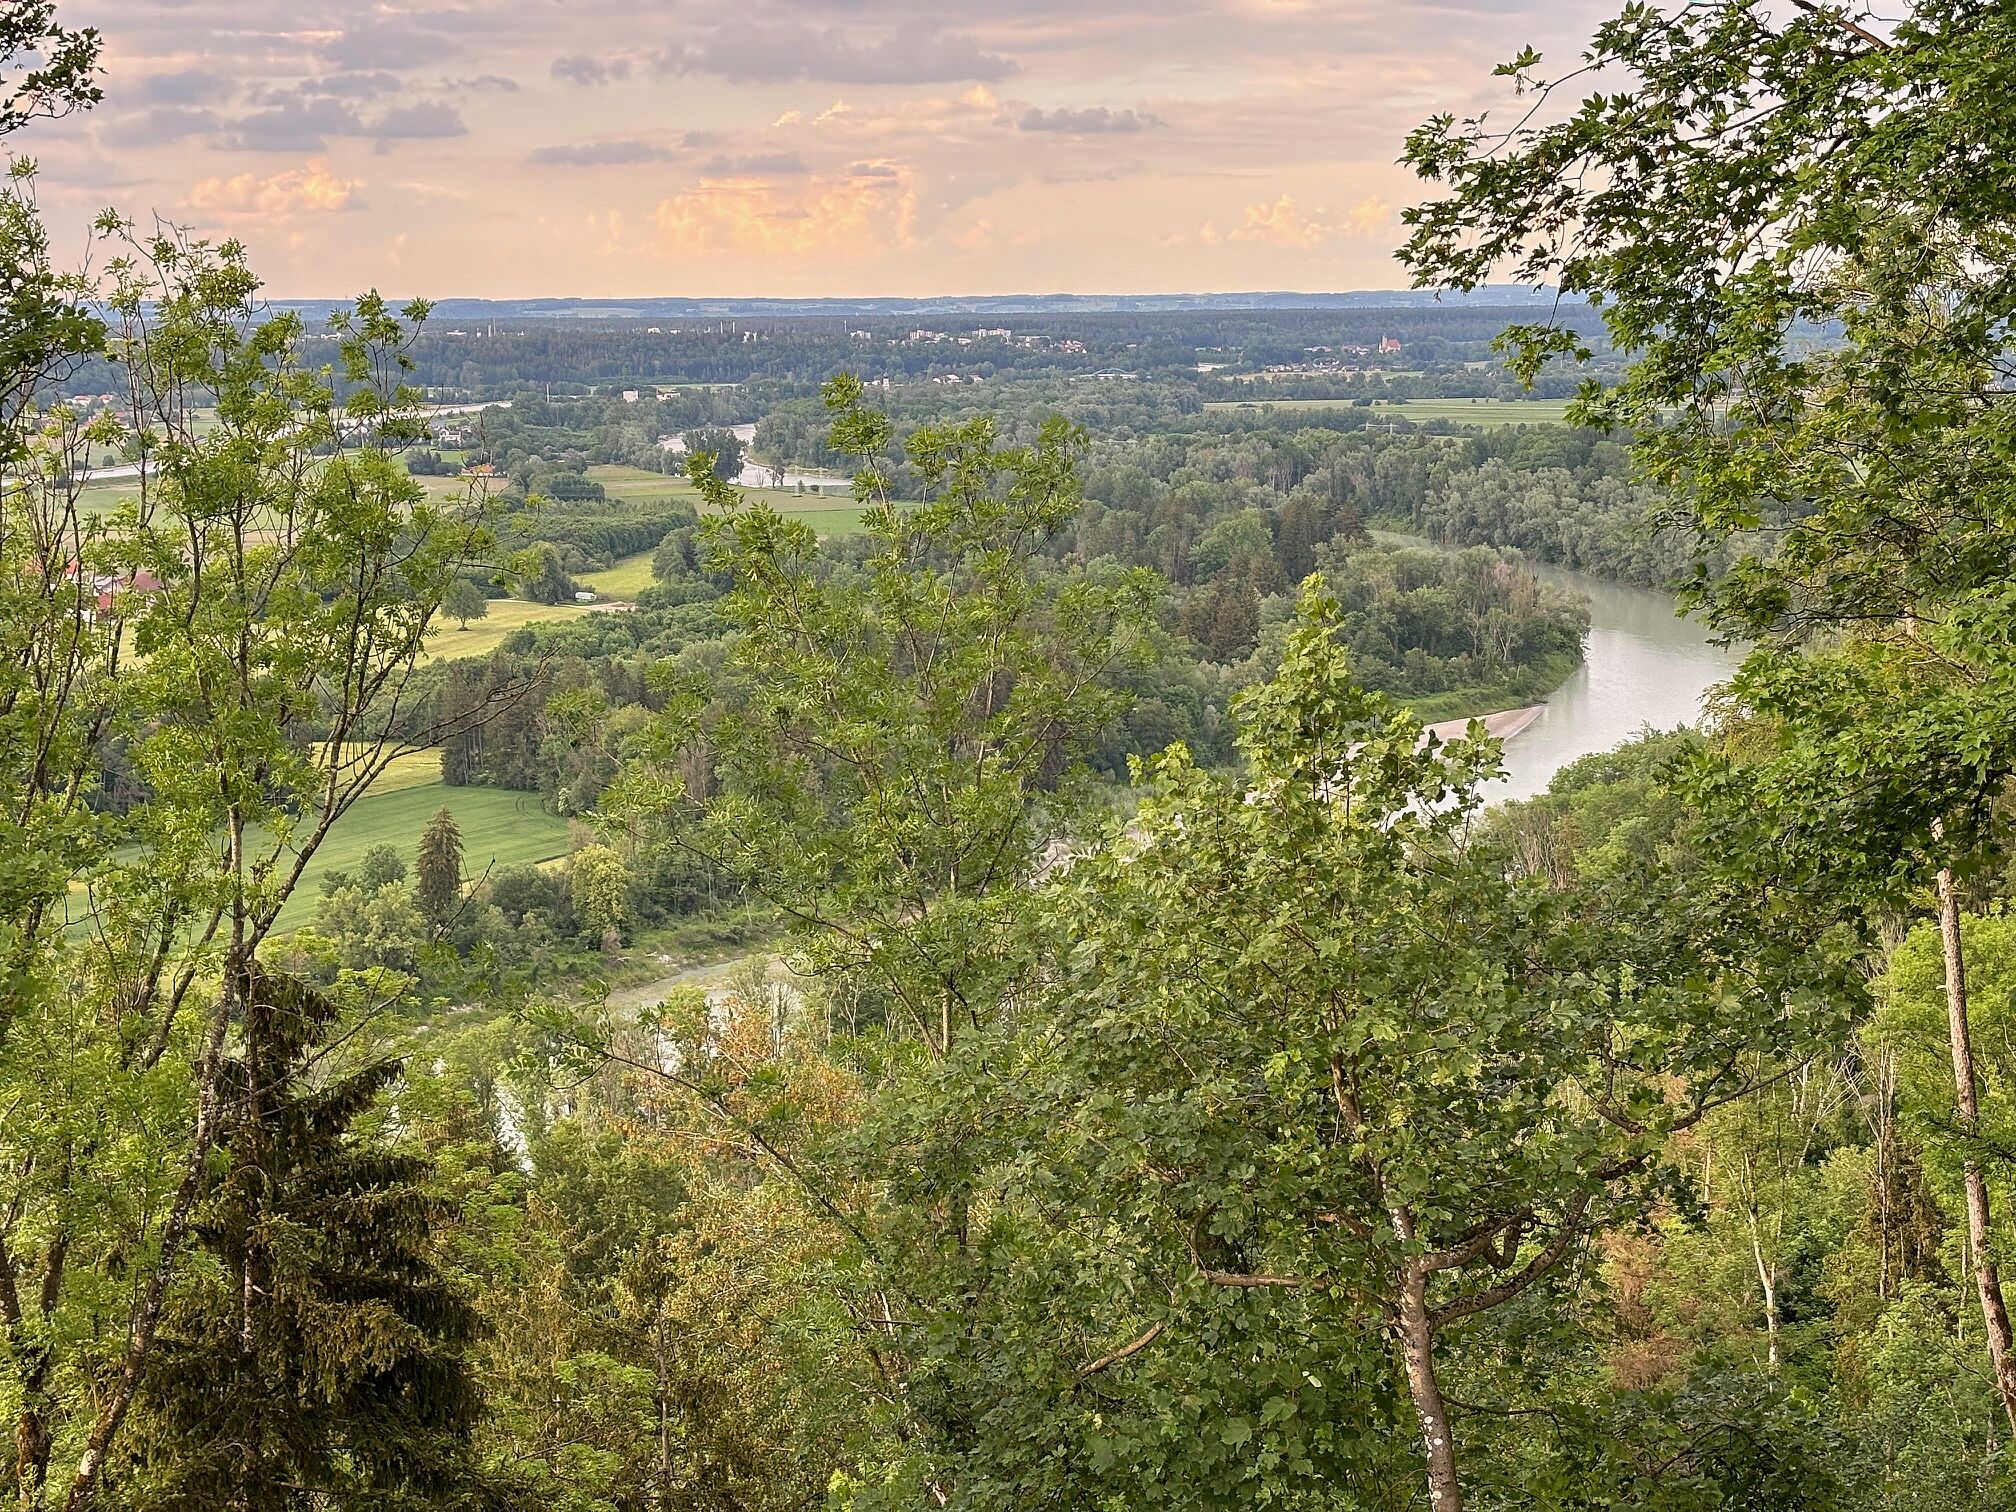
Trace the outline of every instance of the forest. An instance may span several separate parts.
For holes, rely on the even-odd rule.
[[[1885,22],[1829,4],[1630,5],[1587,43],[1603,90],[1527,51],[1487,81],[1518,113],[1426,120],[1403,148],[1421,187],[1399,256],[1421,290],[1558,289],[1517,307],[1043,313],[970,384],[887,316],[690,320],[690,342],[592,319],[450,335],[427,303],[269,304],[245,247],[108,210],[81,262],[38,198],[37,134],[116,90],[97,32],[35,0],[0,10],[0,245],[0,1338],[6,1488],[21,1512],[724,1512],[1269,1508],[1292,1512],[1992,1512],[2016,1498],[2016,939],[2009,840],[2015,772],[2016,11],[1990,0],[1916,0]],[[1699,719],[1572,760],[1534,798],[1490,802],[1509,742],[1424,725],[1540,705],[1578,674],[1597,581],[1668,591],[1741,660]],[[1198,352],[1232,346],[1246,373],[1370,335],[1407,344],[1389,385],[1321,368],[1282,381],[1315,404],[1231,406]],[[1572,394],[1565,423],[1407,419],[1403,399]],[[746,456],[849,478],[846,494],[738,483]]]

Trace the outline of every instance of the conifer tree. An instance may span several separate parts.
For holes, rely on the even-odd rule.
[[[463,848],[458,828],[449,809],[444,806],[438,810],[421,836],[416,859],[416,900],[426,917],[438,926],[450,916],[459,901],[461,893]]]
[[[136,1409],[125,1492],[157,1512],[454,1506],[475,1495],[466,1447],[479,1410],[465,1352],[477,1333],[476,1312],[435,1264],[427,1163],[361,1136],[354,1125],[400,1072],[398,1061],[380,1061],[326,1081],[317,1072],[338,1004],[300,981],[254,966],[243,1052],[222,1068],[228,1113],[218,1143],[223,1156],[201,1201],[195,1231],[208,1260],[172,1301]]]

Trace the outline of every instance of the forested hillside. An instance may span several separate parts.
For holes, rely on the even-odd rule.
[[[2016,748],[2012,12],[1986,0],[1918,0],[1899,18],[1716,1],[1630,8],[1589,44],[1601,91],[1526,54],[1496,80],[1520,125],[1436,116],[1404,149],[1424,187],[1402,258],[1423,289],[1475,290],[1508,275],[1570,295],[1517,306],[1043,312],[1009,335],[899,330],[892,315],[469,324],[369,293],[314,318],[268,303],[245,246],[108,211],[74,266],[25,149],[117,88],[99,36],[43,2],[0,11],[0,128],[16,164],[0,193],[0,1411],[13,1432],[7,1491],[23,1512],[688,1512],[1152,1509],[1983,1512],[2016,1504],[2016,939],[2008,842]],[[1580,674],[1600,581],[1678,592],[1744,659],[1698,721],[1572,760],[1530,801],[1489,803],[1507,743],[1425,724],[1540,705]]]

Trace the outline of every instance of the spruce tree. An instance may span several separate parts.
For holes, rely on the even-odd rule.
[[[480,1407],[465,1354],[478,1332],[477,1314],[432,1257],[435,1204],[426,1189],[429,1165],[360,1136],[353,1125],[401,1070],[391,1060],[327,1080],[323,1054],[337,1004],[299,980],[254,967],[242,1054],[224,1067],[221,1157],[202,1198],[196,1232],[208,1259],[173,1300],[136,1406],[125,1490],[132,1501],[160,1512],[447,1507],[479,1504],[468,1448]]]
[[[436,813],[421,837],[416,860],[416,900],[426,917],[438,927],[451,915],[460,899],[462,879],[462,841],[450,810],[444,806]]]

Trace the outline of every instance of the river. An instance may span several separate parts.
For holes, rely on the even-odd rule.
[[[1591,621],[1582,665],[1547,699],[1542,714],[1505,746],[1506,779],[1485,790],[1489,801],[1530,797],[1541,791],[1561,768],[1584,755],[1612,748],[1646,728],[1669,729],[1698,719],[1705,691],[1732,675],[1742,654],[1713,644],[1703,626],[1677,616],[1671,595],[1536,562],[1528,564],[1541,579],[1579,594],[1589,600]]]
[[[844,499],[851,496],[853,486],[851,477],[786,468],[775,468],[748,458],[747,448],[752,444],[756,427],[752,422],[727,427],[744,445],[744,459],[735,481],[737,486],[747,489],[804,491]],[[661,440],[660,445],[677,456],[684,453],[684,437],[668,437]]]

